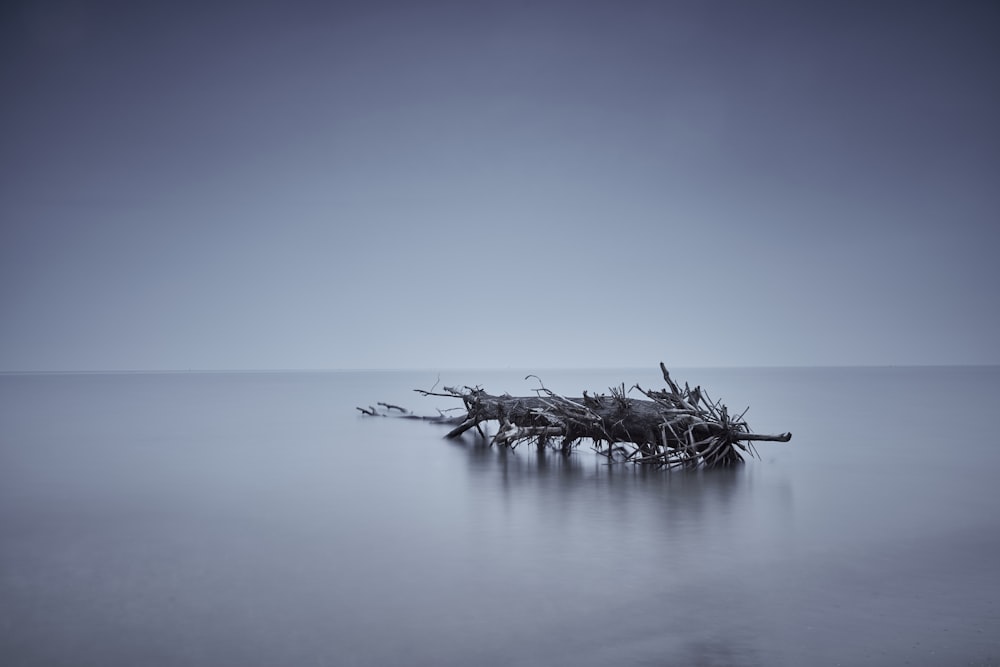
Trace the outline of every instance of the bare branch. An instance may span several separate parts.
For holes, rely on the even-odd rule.
[[[429,390],[415,390],[418,394],[462,400],[465,413],[462,417],[441,417],[427,419],[456,425],[445,437],[456,438],[474,427],[484,439],[483,422],[495,421],[500,425],[489,444],[513,449],[524,441],[568,451],[582,440],[591,440],[594,449],[612,461],[621,456],[621,460],[669,468],[731,465],[743,461],[742,451],[756,457],[755,441],[789,442],[791,433],[768,435],[751,433],[744,419],[746,410],[733,418],[721,401],[713,401],[701,386],[680,385],[672,379],[662,362],[660,366],[667,388],[660,390],[645,390],[637,384],[633,386],[646,400],[628,398],[624,383],[610,389],[610,395],[582,393],[582,398],[568,398],[549,390],[538,376],[531,374],[524,379],[536,379],[535,396],[490,395],[478,386],[459,389],[450,386],[435,392],[438,382]],[[403,417],[416,418],[401,407],[380,402],[385,409],[399,411]],[[365,415],[385,416],[372,408],[356,408]]]

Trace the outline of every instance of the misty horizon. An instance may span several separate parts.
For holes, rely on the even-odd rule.
[[[193,368],[181,369],[161,368],[58,370],[0,370],[0,375],[106,375],[235,374],[292,374],[419,373],[423,372],[435,374],[481,372],[522,372],[530,374],[549,372],[572,372],[577,373],[617,371],[622,372],[659,373],[655,366],[629,366],[519,367],[515,366],[493,367],[413,367],[390,368]],[[958,369],[997,368],[1000,364],[929,364],[854,364],[832,365],[747,365],[743,366],[675,365],[669,367],[670,372],[709,371],[798,370],[928,369]]]

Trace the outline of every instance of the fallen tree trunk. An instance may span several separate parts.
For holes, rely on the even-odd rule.
[[[667,388],[658,391],[632,387],[647,398],[637,399],[628,397],[624,385],[610,389],[610,395],[583,393],[583,397],[565,398],[541,386],[536,396],[520,397],[492,395],[477,387],[445,388],[441,391],[415,390],[423,395],[455,398],[464,401],[465,415],[458,417],[415,417],[398,406],[381,403],[385,410],[357,408],[364,414],[374,416],[386,415],[395,410],[402,416],[456,425],[445,437],[456,438],[473,428],[485,439],[482,423],[496,421],[500,427],[489,440],[491,445],[513,448],[527,442],[568,451],[584,440],[592,441],[595,449],[610,459],[667,467],[728,466],[743,462],[742,452],[756,457],[755,441],[790,441],[791,433],[768,435],[752,433],[743,417],[747,411],[733,417],[720,402],[711,400],[700,387],[681,387],[672,380],[665,366],[660,366]]]

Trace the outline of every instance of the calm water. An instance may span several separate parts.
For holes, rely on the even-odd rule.
[[[1000,368],[985,368],[677,370],[677,378],[701,384],[733,409],[752,406],[747,418],[757,432],[793,431],[792,443],[760,443],[761,457],[734,471],[682,473],[609,466],[584,446],[568,458],[523,447],[511,454],[441,439],[446,427],[401,420],[362,418],[353,407],[385,400],[428,412],[453,406],[444,399],[419,397],[409,389],[434,385],[434,373],[0,375],[0,663],[7,665],[896,665],[1000,665],[1000,433],[994,423],[1000,399]],[[548,386],[566,394],[624,382],[662,387],[656,371],[541,372]],[[443,384],[481,384],[493,392],[530,393],[522,372],[442,373]]]

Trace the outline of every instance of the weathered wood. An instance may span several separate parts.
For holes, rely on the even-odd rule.
[[[463,400],[465,414],[459,417],[428,418],[433,421],[457,425],[445,437],[458,438],[474,427],[483,434],[480,424],[497,421],[499,427],[489,444],[513,448],[529,440],[541,447],[550,446],[567,451],[583,440],[592,440],[595,449],[609,458],[671,467],[703,465],[709,467],[734,464],[744,461],[741,452],[756,455],[752,442],[765,441],[787,442],[792,438],[790,433],[771,435],[752,433],[743,418],[745,413],[733,417],[721,402],[713,402],[701,388],[680,387],[672,379],[662,363],[661,370],[668,387],[659,391],[647,391],[636,385],[632,388],[647,398],[641,399],[629,397],[623,385],[610,389],[610,395],[590,395],[585,391],[581,397],[565,398],[541,386],[533,396],[492,395],[477,387],[453,388],[445,387],[443,391],[415,390],[426,396],[439,396]],[[371,409],[357,408],[367,415],[380,414]],[[400,407],[379,404],[402,412]]]

